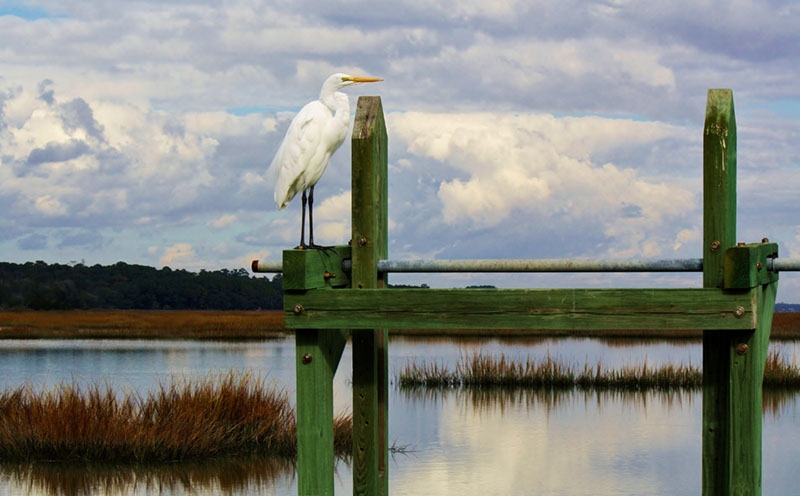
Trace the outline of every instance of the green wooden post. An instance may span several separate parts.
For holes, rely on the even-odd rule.
[[[333,423],[333,378],[347,339],[347,331],[333,330],[319,330],[297,329],[296,334],[297,413],[297,441],[298,445],[297,460],[298,496],[334,496],[334,471],[335,465]]]
[[[704,135],[704,228],[703,251],[703,286],[707,288],[721,288],[723,284],[723,272],[724,252],[736,244],[736,132],[732,93],[728,90],[708,90]],[[703,462],[702,479],[704,496],[730,494],[729,450],[731,409],[729,380],[731,371],[730,355],[733,342],[730,334],[714,330],[705,330],[703,340]]]
[[[387,257],[388,217],[388,170],[387,135],[380,97],[359,97],[352,137],[352,260],[351,286],[356,290],[382,288],[386,282],[378,275],[377,261]],[[388,495],[387,455],[388,451],[388,331],[384,329],[361,329],[352,331],[353,359],[353,418],[354,446],[353,461],[354,495]]]
[[[705,330],[703,340],[703,464],[702,475],[703,495],[761,495],[761,436],[762,408],[761,387],[777,284],[776,280],[751,281],[750,276],[755,269],[750,260],[759,257],[758,253],[744,255],[731,250],[736,243],[736,128],[732,91],[725,89],[711,89],[708,93],[704,134],[704,212],[703,285],[707,288],[723,288],[733,292],[748,292],[755,302],[756,320],[753,330],[723,331],[716,329]],[[761,269],[766,274],[765,263]]]
[[[296,328],[296,355],[297,461],[298,495],[303,496],[334,496],[334,471],[335,465],[333,423],[333,379],[349,333],[343,330],[325,330]],[[309,290],[323,290],[347,284],[348,279],[341,269],[342,259],[350,257],[350,246],[342,246],[327,250],[288,250],[283,252],[284,290],[286,295],[303,294]],[[303,312],[302,307],[293,307],[287,310],[293,314]]]

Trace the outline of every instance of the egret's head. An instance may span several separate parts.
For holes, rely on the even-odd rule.
[[[331,93],[347,86],[363,83],[378,82],[383,80],[380,78],[370,77],[354,76],[342,73],[337,73],[328,78],[323,85],[322,94]]]

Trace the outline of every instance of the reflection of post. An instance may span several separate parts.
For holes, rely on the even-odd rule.
[[[706,288],[723,288],[727,291],[749,292],[755,303],[755,329],[740,331],[705,330],[703,340],[703,494],[707,496],[736,494],[761,495],[762,391],[763,374],[777,285],[777,274],[766,274],[766,257],[771,257],[778,245],[767,244],[736,247],[736,129],[732,92],[728,90],[709,90],[704,133],[704,212],[703,281]]]
[[[384,287],[385,281],[377,270],[377,261],[387,257],[388,217],[388,176],[387,135],[380,97],[361,97],[358,101],[352,139],[352,264],[351,283],[353,289],[372,289]],[[354,446],[353,461],[354,495],[386,495],[388,491],[388,477],[386,460],[388,451],[388,337],[386,329],[364,329],[352,331],[353,355],[353,424]]]

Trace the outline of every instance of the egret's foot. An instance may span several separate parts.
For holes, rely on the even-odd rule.
[[[301,244],[295,247],[295,249],[302,250],[316,250],[327,251],[335,249],[335,246],[327,246],[315,244]]]
[[[315,244],[311,243],[313,244],[307,245],[307,249],[314,249],[323,251],[327,251],[334,250],[336,246],[328,246]]]

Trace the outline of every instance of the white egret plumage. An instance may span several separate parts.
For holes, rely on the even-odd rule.
[[[274,200],[279,209],[285,208],[298,193],[302,193],[301,238],[299,248],[314,247],[313,230],[313,205],[314,187],[324,172],[332,155],[342,144],[347,134],[350,118],[349,96],[337,90],[354,84],[383,81],[379,78],[354,76],[338,73],[331,76],[324,82],[318,99],[305,105],[292,121],[270,167],[276,177]],[[305,218],[306,206],[308,206],[309,228],[309,245],[305,245]]]

